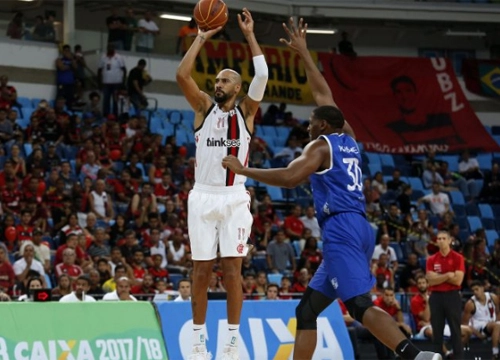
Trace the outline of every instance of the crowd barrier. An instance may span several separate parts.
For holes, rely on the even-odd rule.
[[[253,359],[258,360],[276,359],[285,360],[292,358],[296,323],[295,314],[296,300],[256,301],[244,301],[240,325],[240,360],[247,360]],[[188,358],[192,347],[192,325],[191,302],[156,302],[161,321],[163,333],[169,358],[175,360]],[[333,359],[338,360],[354,358],[352,346],[338,305],[336,301],[318,318],[318,341],[313,359]],[[209,301],[207,316],[207,347],[216,360],[221,357],[227,334],[226,301]]]
[[[0,360],[52,360],[56,359],[75,360],[137,360],[166,360],[167,356],[159,322],[152,304],[148,302],[133,302],[61,303],[2,303],[0,307],[1,328],[0,333]]]

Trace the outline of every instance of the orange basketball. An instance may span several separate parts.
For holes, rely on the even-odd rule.
[[[200,0],[196,5],[193,12],[193,16],[200,29],[204,31],[214,29],[220,26],[224,26],[228,20],[228,12],[227,5],[221,0]]]

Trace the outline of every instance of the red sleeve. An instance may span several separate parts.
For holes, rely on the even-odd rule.
[[[141,294],[142,292],[142,285],[136,285],[132,287],[130,292],[133,294]]]
[[[414,296],[412,300],[411,299],[410,309],[411,313],[415,316],[419,316],[418,315],[421,311],[425,310],[422,306],[422,302],[420,301],[420,297]]]
[[[339,304],[342,314],[345,315],[349,312],[348,311],[344,303],[343,303],[339,298],[338,303]]]
[[[434,267],[434,256],[432,256],[428,258],[426,262],[426,272],[433,271]]]
[[[382,297],[379,297],[373,301],[373,304],[378,307],[381,307]]]
[[[457,266],[457,270],[460,271],[465,272],[465,263],[463,255],[457,254],[457,260],[458,264],[456,264]]]

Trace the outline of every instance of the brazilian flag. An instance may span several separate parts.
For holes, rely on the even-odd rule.
[[[464,59],[462,70],[466,86],[468,90],[479,95],[493,97],[500,97],[500,60],[486,60]]]

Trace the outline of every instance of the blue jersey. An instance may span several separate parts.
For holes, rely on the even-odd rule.
[[[354,139],[347,134],[335,134],[323,135],[318,138],[327,141],[330,148],[331,163],[329,168],[311,175],[310,179],[313,191],[313,199],[316,212],[316,216],[320,225],[331,215],[348,212],[354,212],[365,216],[365,199],[363,193],[363,184],[361,166],[361,158],[359,149]]]

